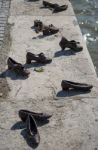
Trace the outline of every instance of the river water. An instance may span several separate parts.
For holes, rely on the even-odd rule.
[[[87,46],[91,56],[96,69],[97,75],[98,77],[98,0],[71,0],[73,7],[79,23],[81,30],[83,34],[83,36],[87,43]]]

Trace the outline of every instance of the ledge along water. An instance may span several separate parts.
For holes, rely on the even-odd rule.
[[[71,4],[68,0],[58,0],[50,1],[55,3],[57,2],[62,5],[66,2],[68,5],[68,10],[61,12],[52,14],[51,10],[47,9],[41,9],[42,4],[42,0],[34,2],[27,1],[21,0],[14,0],[11,2],[10,15],[8,21],[8,23],[12,25],[11,30],[11,44],[9,56],[21,63],[25,64],[26,59],[25,56],[28,51],[32,52],[36,54],[42,52],[43,52],[48,56],[53,58],[53,62],[43,67],[45,71],[40,73],[34,71],[34,67],[40,67],[33,64],[33,65],[26,66],[30,72],[30,77],[24,80],[11,75],[7,76],[7,81],[11,89],[8,96],[6,100],[1,102],[0,105],[1,114],[0,119],[0,149],[3,150],[30,150],[33,148],[29,143],[26,138],[26,130],[24,129],[16,130],[22,125],[18,116],[18,111],[21,109],[25,109],[38,112],[51,112],[53,115],[50,120],[50,122],[38,128],[40,135],[41,140],[40,143],[36,149],[39,150],[77,150],[92,150],[98,148],[98,94],[98,86],[96,74],[94,67],[85,42],[83,39],[78,23]],[[86,93],[70,91],[68,92],[63,92],[61,88],[61,81],[65,79],[73,81],[89,83],[94,86],[91,92]],[[54,36],[43,37],[40,33],[36,34],[32,27],[35,19],[39,19],[46,24],[51,24],[51,23],[60,28],[60,33]],[[75,40],[80,42],[83,47],[83,51],[77,53],[73,53],[69,50],[62,52],[59,43],[63,35],[69,40]]]

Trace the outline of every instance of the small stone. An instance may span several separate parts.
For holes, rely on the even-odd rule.
[[[44,70],[41,66],[40,68],[34,68],[34,71],[39,72],[44,72]]]

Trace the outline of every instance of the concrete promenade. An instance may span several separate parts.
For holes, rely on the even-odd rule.
[[[38,128],[40,135],[41,140],[40,143],[36,149],[39,150],[98,150],[98,83],[94,67],[91,58],[87,49],[85,41],[84,41],[75,15],[71,3],[67,0],[47,0],[47,1],[55,3],[57,2],[62,5],[66,3],[68,6],[68,10],[59,13],[53,14],[51,10],[45,9],[41,9],[42,4],[42,0],[34,2],[29,2],[25,0],[12,0],[11,2],[10,15],[8,19],[8,23],[10,26],[10,42],[8,58],[10,56],[21,63],[25,64],[26,58],[26,53],[29,51],[36,54],[42,52],[53,59],[52,63],[41,67],[43,67],[45,71],[39,73],[34,71],[35,66],[39,69],[40,65],[33,64],[24,66],[30,71],[30,77],[26,79],[21,78],[17,78],[17,76],[13,75],[6,71],[6,77],[7,83],[10,89],[7,95],[7,97],[0,101],[0,150],[31,150],[36,148],[31,147],[26,138],[26,131],[23,127],[18,116],[18,111],[21,109],[25,109],[38,112],[49,112],[53,114],[53,116],[50,120],[50,122],[44,125],[39,125]],[[72,91],[67,92],[63,92],[61,88],[61,82],[63,79],[72,81],[89,83],[94,86],[91,92],[87,93],[78,92]],[[60,33],[48,37],[44,37],[40,34],[42,33],[36,34],[32,27],[35,19],[39,19],[46,24],[51,24],[51,23],[60,28]],[[62,52],[59,45],[59,40],[60,42],[62,36],[65,36],[67,39],[80,41],[80,42],[83,47],[83,51],[75,54],[69,50]],[[6,64],[5,69],[8,68]]]

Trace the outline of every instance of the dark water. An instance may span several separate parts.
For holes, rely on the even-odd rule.
[[[71,0],[72,4],[74,8],[74,10],[76,14],[81,30],[84,36],[84,38],[87,42],[87,46],[91,56],[96,69],[96,71],[98,76],[98,0]]]

